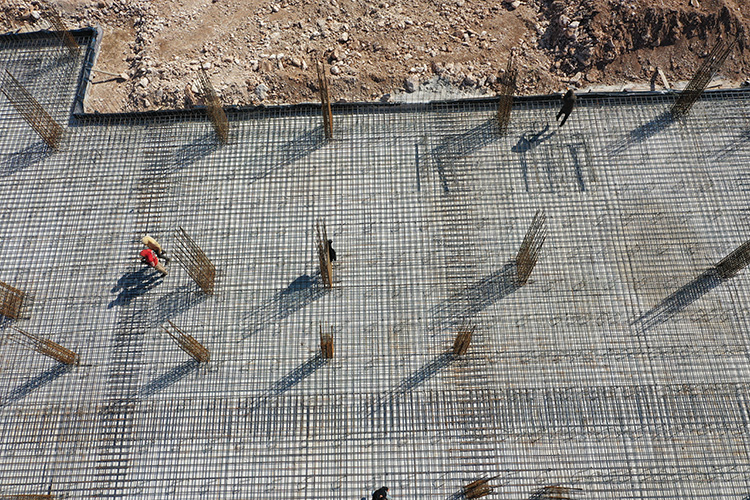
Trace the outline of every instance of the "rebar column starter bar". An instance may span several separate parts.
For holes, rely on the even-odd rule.
[[[505,73],[500,80],[500,97],[498,105],[498,111],[497,115],[498,123],[498,127],[501,134],[506,131],[510,121],[510,117],[513,103],[513,99],[516,89],[518,72],[514,60],[514,52],[511,52],[507,64]]]
[[[464,487],[464,496],[468,499],[473,499],[480,498],[484,496],[488,495],[493,492],[493,488],[487,483],[493,478],[487,478],[474,481],[465,486]]]
[[[334,357],[334,341],[332,332],[330,333],[324,333],[321,324],[320,327],[320,334],[321,354],[324,359],[330,359]]]
[[[206,107],[207,114],[221,142],[225,145],[228,141],[229,127],[228,120],[223,108],[221,101],[215,91],[205,71],[202,68],[198,74],[201,85]]]
[[[48,17],[50,22],[55,29],[55,34],[68,49],[71,56],[75,56],[80,52],[80,47],[71,34],[61,17],[51,4],[46,4]]]
[[[317,67],[318,85],[321,103],[325,136],[327,140],[331,140],[333,137],[333,125],[331,105],[327,76],[325,70],[325,64],[321,61],[317,61]]]
[[[10,337],[19,344],[50,357],[62,363],[70,365],[79,363],[79,355],[68,349],[54,342],[29,333],[12,325],[9,327],[21,335],[15,335]]]
[[[22,291],[3,282],[0,282],[0,314],[8,318],[17,320],[23,318],[23,311],[24,301],[26,294]]]
[[[519,285],[525,285],[533,270],[537,262],[539,252],[546,238],[546,216],[542,210],[538,210],[525,236],[516,258],[517,276]]]
[[[33,130],[38,133],[47,144],[47,145],[56,150],[59,146],[63,133],[63,127],[54,120],[51,116],[39,103],[15,78],[8,70],[5,70],[2,81],[0,84],[0,90],[23,117]]]
[[[709,83],[715,74],[722,65],[736,43],[738,36],[735,36],[728,40],[724,39],[719,41],[688,84],[680,94],[677,100],[671,108],[671,113],[673,117],[678,117],[686,114],[698,99]]]
[[[179,227],[175,233],[175,257],[180,264],[205,293],[211,295],[214,293],[214,287],[216,271],[215,267],[202,250],[185,231],[182,227]]]
[[[208,350],[193,337],[190,335],[185,333],[169,320],[166,321],[171,326],[172,331],[164,326],[162,324],[162,329],[177,343],[179,347],[194,358],[197,362],[209,362],[210,358],[210,354]]]
[[[461,356],[466,353],[471,342],[472,336],[476,326],[470,325],[469,326],[461,329],[457,335],[455,339],[453,344],[452,351],[455,356]]]
[[[328,250],[328,238],[325,223],[322,224],[322,231],[320,223],[316,223],[317,245],[321,277],[324,283],[328,288],[332,288],[333,283],[332,266],[330,259],[330,254]]]

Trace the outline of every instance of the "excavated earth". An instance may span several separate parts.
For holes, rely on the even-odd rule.
[[[690,79],[717,41],[736,36],[738,41],[713,85],[732,87],[746,84],[750,74],[750,3],[745,0],[521,0],[489,2],[485,0],[328,0],[323,2],[304,0],[54,0],[49,2],[5,0],[1,6],[0,32],[19,32],[50,28],[50,8],[58,12],[68,28],[100,26],[104,34],[88,104],[89,111],[109,112],[191,107],[201,102],[196,73],[204,68],[225,105],[298,103],[318,100],[315,61],[323,59],[328,66],[332,99],[350,101],[382,100],[435,85],[476,94],[494,94],[511,52],[514,52],[519,71],[519,94],[553,93],[568,87],[579,88],[608,85],[661,87]]]

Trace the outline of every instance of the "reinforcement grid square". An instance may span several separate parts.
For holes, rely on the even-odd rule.
[[[674,97],[661,95],[582,96],[564,128],[553,120],[559,103],[543,98],[516,101],[507,134],[497,132],[495,101],[335,107],[333,140],[326,141],[317,109],[273,108],[229,112],[230,141],[219,143],[207,118],[197,113],[66,118],[76,88],[60,76],[67,98],[46,97],[30,66],[23,81],[67,128],[61,151],[29,154],[39,140],[5,100],[0,101],[0,169],[7,189],[0,205],[0,279],[32,295],[30,319],[3,323],[0,356],[0,495],[47,494],[74,497],[359,499],[385,484],[394,498],[460,498],[464,484],[488,476],[502,498],[528,499],[549,485],[565,487],[572,498],[743,498],[750,494],[747,270],[730,279],[717,279],[712,266],[748,239],[750,92],[707,93],[680,121],[666,116]],[[217,268],[216,293],[207,296],[173,258],[178,226],[193,238]],[[519,286],[515,256],[537,210],[545,213],[547,236],[529,282]],[[17,344],[11,324],[77,352],[81,363],[71,368]],[[140,238],[147,233],[158,239],[172,258],[165,278],[139,262]],[[331,290],[322,283],[315,244],[317,223],[325,225],[337,254]],[[170,321],[209,350],[210,362],[197,363],[161,329]],[[450,355],[456,333],[470,324],[476,328],[466,355]],[[13,62],[12,50],[42,60],[48,45],[14,48],[4,43],[0,56]],[[319,331],[334,337],[334,358],[322,359]]]

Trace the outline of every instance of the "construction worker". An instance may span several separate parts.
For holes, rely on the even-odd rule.
[[[164,260],[167,265],[170,260],[165,254],[161,246],[154,238],[147,234],[141,240],[144,245],[148,248],[152,250],[156,253],[157,257]]]
[[[372,500],[387,500],[387,496],[388,488],[386,487],[381,487],[373,493],[372,498]]]
[[[141,251],[140,254],[142,262],[147,265],[154,268],[162,274],[162,276],[167,276],[168,272],[164,266],[160,264],[157,256],[153,249],[148,248]]]
[[[332,246],[332,240],[328,239],[326,243],[326,247],[328,251],[330,262],[332,262],[336,261],[336,253]]]
[[[561,109],[557,115],[556,120],[559,120],[561,115],[565,115],[560,123],[559,122],[559,127],[562,127],[575,106],[577,98],[575,94],[572,89],[568,89],[564,96],[562,98],[563,104]]]

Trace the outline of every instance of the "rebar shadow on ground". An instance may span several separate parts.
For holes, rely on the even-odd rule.
[[[676,291],[671,294],[647,312],[634,321],[633,324],[639,325],[639,331],[645,332],[651,329],[670,320],[692,303],[714,288],[718,286],[722,281],[716,269],[712,268],[705,271],[699,276]]]
[[[324,285],[318,272],[311,276],[304,274],[297,278],[286,288],[275,293],[273,297],[267,301],[257,309],[246,314],[241,320],[244,330],[243,337],[251,336],[263,330],[269,323],[283,320],[330,292],[329,288]]]
[[[200,362],[194,359],[190,359],[181,363],[167,372],[149,382],[138,391],[138,396],[142,398],[146,398],[169,387],[196,370],[200,367]]]
[[[433,320],[430,330],[435,331],[441,331],[459,328],[464,321],[470,319],[492,304],[511,294],[520,287],[517,278],[517,268],[515,260],[505,264],[502,268],[462,289],[431,309],[430,316]]]
[[[39,141],[17,152],[7,155],[4,160],[0,163],[0,177],[6,177],[31,166],[42,162],[48,158],[53,154],[54,150],[43,141]]]
[[[323,357],[322,353],[318,353],[291,371],[272,385],[269,390],[271,394],[277,396],[282,394],[296,385],[326,364],[326,361]]]
[[[463,133],[445,136],[429,153],[429,157],[434,161],[443,191],[447,193],[451,191],[451,175],[452,163],[481,149],[498,140],[501,133],[497,120],[493,118],[482,123]]]
[[[160,297],[151,308],[150,313],[150,320],[151,324],[156,325],[160,324],[181,314],[202,303],[208,299],[208,296],[199,289],[192,286],[183,286]]]
[[[279,169],[294,163],[322,148],[326,143],[323,127],[320,125],[310,130],[306,131],[289,141],[279,146],[278,148],[270,147],[264,150],[262,155],[258,156],[267,167],[261,171],[251,176],[249,183],[251,184],[266,177],[273,172]]]
[[[37,389],[52,382],[58,378],[72,370],[73,365],[59,363],[48,369],[12,390],[1,402],[0,407],[4,407],[8,405],[24,398]]]
[[[656,135],[670,127],[674,122],[674,118],[669,111],[665,111],[646,123],[630,131],[626,137],[614,143],[608,148],[613,155],[618,155],[624,152],[631,147]]]

